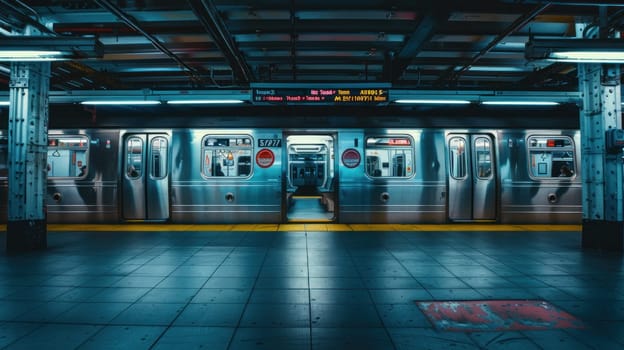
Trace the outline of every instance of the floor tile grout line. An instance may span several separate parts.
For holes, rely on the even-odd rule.
[[[306,259],[307,277],[307,281],[308,289],[307,287],[308,297],[308,305],[309,311],[308,309],[309,340],[309,350],[313,350],[314,346],[313,339],[312,315],[311,292],[310,269],[310,263],[309,246],[308,237],[309,239],[308,231],[305,231],[304,233],[306,245]]]
[[[167,332],[168,332],[176,321],[188,307],[192,301],[212,277],[215,273],[223,264],[232,253],[236,249],[233,246],[229,253],[225,256],[221,262],[204,282],[197,290],[188,300],[184,306],[169,323],[157,338],[153,342],[148,349],[153,349]],[[201,251],[201,247],[196,250],[194,254],[188,257],[178,268],[188,261],[200,251]],[[177,268],[170,272],[168,276],[171,276],[177,269]],[[205,246],[209,243],[207,243],[202,246]],[[221,233],[222,235],[225,233]],[[161,281],[159,284],[163,282]]]
[[[543,280],[544,284],[539,284],[539,286],[546,288],[552,288],[554,293],[555,291],[557,295],[567,293],[575,297],[557,299],[552,297],[548,298],[550,299],[543,298],[547,300],[553,299],[554,300],[553,304],[564,310],[568,309],[573,310],[578,310],[569,305],[571,305],[577,302],[582,306],[590,306],[592,303],[592,299],[597,298],[587,295],[583,295],[584,290],[577,291],[575,288],[583,288],[584,285],[588,293],[593,293],[596,287],[603,287],[605,284],[605,279],[610,276],[615,281],[621,280],[624,275],[619,273],[614,275],[611,271],[614,267],[604,265],[609,269],[605,270],[601,270],[601,265],[592,264],[592,260],[597,259],[596,257],[591,254],[584,254],[581,256],[576,252],[566,247],[561,248],[556,252],[559,252],[561,256],[565,257],[566,253],[568,257],[572,262],[575,258],[578,266],[580,259],[589,258],[589,266],[585,260],[586,265],[582,265],[585,268],[576,272],[571,266],[573,265],[564,265],[555,258],[550,259],[545,255],[547,251],[544,247],[549,247],[542,245],[538,246],[534,254],[536,264],[528,269],[523,269],[523,260],[530,256],[526,249],[527,248],[531,248],[529,241],[525,249],[520,251],[517,258],[510,254],[515,254],[517,247],[508,245],[507,246],[504,239],[500,240],[497,239],[496,242],[501,242],[501,249],[510,249],[504,254],[496,252],[492,246],[488,245],[484,246],[478,245],[470,245],[485,255],[493,257],[502,263],[504,263],[511,268],[515,268],[523,273],[518,273],[518,279],[520,276],[531,277],[540,277],[540,281]],[[413,259],[409,258],[408,254],[403,254],[401,248],[400,241],[392,240],[384,247],[392,252],[395,260],[399,260],[404,266],[408,266],[413,270],[408,270],[411,276],[427,273],[418,271],[425,271],[422,269],[418,269],[419,260],[422,260],[425,264],[429,262],[424,255],[419,255]],[[215,286],[220,285],[215,283],[208,285],[205,284],[211,277],[213,278],[218,275],[218,271],[220,270],[224,271],[223,277],[231,277],[229,268],[227,270],[223,270],[223,267],[229,263],[223,261],[225,254],[219,255],[220,260],[212,260],[213,265],[209,267],[214,270],[210,271],[211,274],[204,274],[203,280],[197,279],[193,284],[193,288],[198,289],[208,286],[215,288]],[[368,256],[362,255],[359,248],[363,248],[370,249],[370,254],[374,253],[374,247],[366,244],[363,246],[357,244],[357,240],[362,237],[352,236],[344,236],[350,243],[356,243],[355,246],[351,244],[352,252],[352,258],[363,264],[359,270],[364,276],[368,276],[368,269],[364,268],[366,263],[364,259],[368,259]],[[415,239],[411,241],[413,247],[407,248],[406,246],[406,252],[416,252],[417,255],[419,251],[436,256],[436,252],[444,252],[445,249],[453,250],[460,254],[463,248],[467,246],[464,244],[454,245],[450,247],[438,247],[430,246],[431,249],[426,246],[422,247],[418,246],[419,239]],[[94,253],[92,260],[87,264],[93,267],[94,272],[87,275],[77,275],[73,277],[79,279],[85,277],[94,276],[100,273],[101,268],[97,267],[103,264],[108,264],[108,266],[116,266],[111,258],[113,258],[111,251],[109,249],[107,256],[99,255],[101,253]],[[33,274],[40,270],[34,270],[31,266],[35,266],[29,262],[25,268],[20,268],[25,274],[32,274],[31,278],[25,275],[24,278],[12,277],[7,278],[13,278],[13,281],[20,284],[24,281],[28,282],[30,281],[33,286],[41,280],[48,280],[32,275]],[[165,287],[174,287],[179,285],[174,282],[166,285],[161,282],[150,288],[146,288],[143,296],[136,298],[130,300],[134,303],[140,303],[141,298],[145,298],[145,294],[151,289],[152,290],[157,289],[158,286]],[[490,265],[490,263],[495,264],[497,262],[492,262],[483,255],[477,255],[474,251],[470,251],[464,254],[479,259],[483,258],[483,260],[479,260],[480,263],[490,268],[495,265]],[[583,333],[577,333],[572,330],[568,331],[564,330],[564,332],[572,334],[577,337],[580,342],[589,342],[595,335],[590,335],[591,338]],[[313,249],[317,248],[315,239],[310,235],[306,240],[307,248],[311,255],[315,257]],[[493,270],[496,274],[497,278],[501,278],[501,282],[506,279],[511,279],[508,277],[504,277],[505,275],[514,272],[501,268],[497,268]],[[162,249],[166,243],[164,241],[160,240],[157,246],[151,251],[146,250],[146,248],[142,251],[146,252],[144,256],[150,255],[150,259],[152,254],[158,254],[158,251]],[[76,300],[83,301],[92,293],[86,291],[80,294],[76,293],[66,296],[70,299],[76,298]],[[72,249],[71,253],[75,255],[69,255],[70,262],[74,262],[80,260],[77,258],[88,258],[86,253],[78,254],[76,249]],[[249,246],[248,241],[243,242],[244,246],[243,249],[248,248],[257,248],[260,241],[256,239],[258,237],[249,232],[249,239],[255,239],[252,243],[253,247]],[[94,285],[104,285],[109,282],[115,280],[115,278],[109,278],[98,281],[94,281],[93,284],[85,280],[84,285],[88,287]],[[216,244],[220,245],[220,248],[225,248],[227,253],[227,249],[232,249],[232,242],[236,242],[239,241],[240,236],[238,236],[224,244],[220,244],[214,240]],[[599,335],[597,337],[605,337],[601,339],[608,339],[612,341],[617,341],[618,338],[621,344],[622,338],[612,333]],[[608,299],[613,299],[619,303],[622,299],[621,293],[608,293],[603,296]],[[273,247],[269,250],[265,265],[267,264],[271,264],[271,253],[273,249],[280,249],[280,242],[274,241]],[[594,313],[587,317],[588,325],[595,321],[604,323],[605,321],[603,316],[599,317],[599,316],[594,317]],[[227,343],[228,335],[229,333],[231,339],[232,330],[231,325],[227,331],[223,330],[223,336],[221,340],[224,347]],[[531,332],[526,332],[526,338],[531,338],[538,344],[544,345],[543,341],[537,336]],[[537,282],[530,280],[517,281],[521,285],[526,284],[530,287],[524,287],[520,286],[519,288],[526,290],[531,290],[530,285],[537,283]],[[196,247],[192,246],[191,250],[179,251],[186,256],[179,255],[182,259],[179,261],[187,261],[188,254],[193,251]],[[59,256],[57,251],[56,255],[49,255],[50,259],[45,260],[49,266],[52,261],[55,263],[59,261]],[[590,267],[598,273],[599,279],[585,278],[589,276],[588,272]],[[539,271],[539,267],[534,267],[541,262],[548,264],[553,268],[546,266],[546,270],[542,271],[547,274],[545,275]],[[53,274],[61,276],[64,270],[56,268],[52,269],[47,268],[46,271],[52,271]],[[126,259],[130,255],[137,255],[136,251],[131,254],[118,255],[120,259],[115,262],[117,263]],[[308,271],[314,270],[314,266],[315,260],[314,259],[307,261]],[[168,258],[162,254],[160,259],[157,255],[155,259],[159,259],[158,263],[166,266],[166,260],[159,260]],[[173,300],[165,297],[157,298],[152,298],[153,302],[159,303],[166,300]],[[256,265],[261,261],[262,256],[258,250],[253,250],[258,255],[255,257]],[[459,269],[453,274],[449,272],[449,276],[459,276],[465,274]],[[568,275],[572,277],[576,277],[576,280],[570,279],[569,281],[560,279],[564,275]],[[343,249],[346,247],[334,245],[334,250],[327,252],[332,254],[337,252],[336,248]],[[449,262],[452,267],[458,266],[459,262],[453,259]],[[76,265],[73,263],[63,265],[69,273],[70,268]],[[49,284],[65,284],[66,280],[60,279],[53,283],[46,283]],[[391,318],[389,319],[385,309],[380,309],[383,313],[385,319],[394,322]],[[396,344],[399,347],[403,345],[401,338],[395,338]],[[388,327],[389,330],[393,336],[397,336],[394,327]],[[21,338],[21,342],[15,346],[21,345],[26,342],[30,343],[32,341]],[[154,332],[149,339],[150,343],[158,334],[158,332]],[[231,348],[237,347],[244,344],[235,341]],[[146,264],[145,261],[140,262],[137,260],[127,263],[139,262],[137,266],[142,264],[147,266],[149,263]],[[605,260],[599,263],[611,262],[615,261],[609,257],[602,257],[610,260]],[[33,320],[44,319],[37,316],[30,317],[28,318]],[[128,300],[135,293],[130,293],[121,297],[129,297]],[[259,280],[255,287],[259,287],[264,284]],[[5,321],[4,323],[8,324],[11,323],[11,328],[17,327],[11,322]],[[46,295],[52,296],[56,292],[46,292]],[[557,292],[553,286],[562,286]],[[46,313],[46,315],[55,315],[56,312],[52,313],[51,311]],[[77,285],[73,285],[70,287],[79,287],[83,284],[78,283]],[[475,284],[480,292],[481,290],[479,286],[483,283]],[[36,326],[34,325],[26,327],[22,329],[29,329]],[[99,336],[97,341],[107,340]],[[252,280],[250,279],[246,284],[248,288]],[[263,240],[271,240],[271,237],[264,237]],[[409,339],[416,342],[413,344],[417,344],[419,340],[415,339]],[[377,295],[372,288],[370,291],[377,297]],[[42,334],[43,331],[36,331],[35,329],[36,334]],[[482,293],[490,295],[490,291],[482,292]],[[563,302],[560,307],[558,300],[562,300]],[[618,259],[615,263],[619,266],[620,261]],[[308,274],[308,282],[311,278],[312,275]],[[49,323],[55,327],[59,324]],[[110,249],[111,245],[109,243],[106,248]],[[569,338],[571,342],[575,343],[574,339]],[[222,240],[227,238],[224,236],[220,236]],[[7,262],[15,261],[7,258]],[[379,329],[378,334],[380,335],[383,333]],[[95,245],[90,245],[90,248],[95,248]],[[236,262],[241,257],[236,256]],[[560,271],[559,275],[552,275],[557,273],[557,271]],[[277,300],[280,298],[267,299],[270,300]],[[159,328],[165,326],[162,322]],[[68,327],[62,326],[71,330],[72,326]],[[557,333],[564,337],[566,336],[562,333]],[[92,325],[98,326],[97,321]],[[127,270],[129,271],[136,266],[132,266],[132,267]],[[24,290],[33,287],[27,286]],[[201,261],[197,259],[197,263],[201,263]],[[143,270],[149,273],[151,270]],[[108,284],[105,288],[111,288]],[[551,293],[545,289],[545,293]],[[15,294],[15,298],[19,296],[19,294]],[[75,305],[75,302],[71,301],[69,302]],[[87,337],[93,337],[92,333]],[[7,285],[12,287],[13,283]],[[438,243],[445,243],[443,240]],[[476,340],[481,341],[482,337]],[[183,246],[188,248],[188,244]],[[391,263],[391,259],[386,260]],[[7,271],[5,276],[9,276]],[[92,327],[90,331],[95,331]],[[554,248],[559,246],[553,245]],[[180,280],[181,283],[186,281]],[[582,311],[581,315],[586,312]],[[115,323],[116,326],[121,324]],[[71,244],[75,244],[72,240]],[[263,241],[265,245],[267,241]],[[373,258],[372,254],[369,258]],[[384,257],[380,255],[380,259]],[[443,273],[441,269],[439,273]],[[142,271],[134,271],[138,273]],[[172,275],[170,274],[165,271],[166,274]],[[535,276],[536,272],[539,276]],[[54,285],[51,287],[59,287]],[[501,288],[500,292],[504,292]],[[309,303],[311,303],[311,299],[309,299]],[[12,337],[12,341],[16,341]],[[82,255],[79,257],[76,254]],[[187,301],[187,306],[190,306]],[[128,274],[125,272],[124,276]],[[141,282],[137,280],[136,283]],[[371,309],[371,316],[373,314]],[[169,340],[168,336],[165,337]],[[239,340],[238,338],[233,341]],[[480,251],[479,248],[483,248]],[[173,258],[173,255],[169,256]],[[154,263],[156,260],[152,260]],[[349,260],[345,260],[346,263]],[[202,287],[199,287],[201,283]],[[375,284],[369,284],[372,286]],[[252,297],[251,301],[254,301]],[[53,301],[55,299],[49,299]],[[393,324],[389,323],[387,324],[391,325]],[[619,329],[616,326],[615,329]],[[240,336],[243,333],[239,333]],[[202,341],[199,338],[198,341]],[[526,344],[530,346],[532,344]],[[80,341],[82,341],[82,336]],[[87,239],[90,239],[86,236]],[[369,242],[367,241],[363,243]],[[124,270],[122,269],[118,271]]]
[[[373,305],[373,307],[381,325],[392,346],[394,350],[398,349],[392,336],[391,335],[389,330],[383,319],[377,303],[375,303],[371,293],[370,289],[364,281],[363,276],[360,270],[359,265],[354,258],[351,251],[351,247],[347,247],[346,250],[353,266],[354,266],[359,278],[362,282],[365,289]]]
[[[130,303],[127,307],[117,313],[114,317],[104,324],[102,324],[98,330],[88,337],[81,343],[77,347],[79,348],[85,344],[91,339],[96,336],[106,328],[106,327],[111,325],[110,322],[115,318],[120,315],[127,310],[133,305],[142,297],[155,287],[151,287],[150,289],[141,296],[137,298],[134,302]],[[125,275],[116,282],[116,283],[123,279],[128,277],[134,271],[144,266],[157,257],[155,256],[148,260],[130,272],[123,274]],[[73,306],[63,312],[57,316],[57,318],[64,314],[69,312],[75,308],[88,302],[78,302]],[[128,261],[150,250],[147,249],[138,254],[133,257],[124,261]],[[111,284],[110,286],[104,287],[104,291],[113,288]],[[157,245],[157,244],[152,245],[150,249]],[[124,265],[122,263],[118,265]]]
[[[255,277],[253,285],[251,286],[249,295],[244,305],[236,325],[229,341],[227,345],[226,350],[228,350],[232,347],[234,339],[241,325],[241,323],[251,299],[257,283],[260,277],[261,272],[265,264],[272,242],[276,239],[277,235],[272,231],[270,232],[266,232],[273,236],[266,248],[264,254],[259,270]],[[239,246],[241,241],[250,233],[248,231],[239,242],[237,246]]]

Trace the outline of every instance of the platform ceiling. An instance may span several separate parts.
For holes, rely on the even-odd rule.
[[[610,29],[622,30],[624,4],[620,1],[449,1],[297,0],[283,1],[207,0],[95,0],[91,1],[53,0],[0,0],[0,33],[22,32],[25,25],[50,27],[48,35],[67,36],[96,36],[103,44],[104,54],[101,59],[52,62],[51,90],[224,89],[248,88],[252,83],[391,83],[392,87],[414,89],[476,89],[573,91],[577,89],[576,65],[526,60],[523,48],[530,35],[543,38],[574,37],[576,21],[597,22],[600,4],[606,5]],[[9,63],[0,63],[0,90],[8,90]]]

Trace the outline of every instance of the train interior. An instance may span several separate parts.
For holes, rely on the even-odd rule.
[[[335,217],[335,202],[336,198],[335,191],[334,137],[330,135],[289,135],[287,139],[287,188],[286,192],[287,214],[287,222],[322,221],[333,221]]]

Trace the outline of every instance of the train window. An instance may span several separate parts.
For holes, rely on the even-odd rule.
[[[125,172],[129,179],[136,179],[142,177],[143,167],[143,161],[144,147],[143,140],[138,137],[128,137],[126,145],[126,166]]]
[[[492,175],[492,155],[490,141],[488,138],[483,137],[479,137],[474,140],[474,150],[476,162],[475,164],[477,168],[476,173],[477,177],[483,179],[490,178]]]
[[[1,137],[0,140],[0,178],[5,179],[7,178],[8,174],[8,139],[5,137]]]
[[[467,162],[468,160],[465,153],[466,149],[466,140],[461,137],[452,137],[449,141],[449,153],[450,171],[450,175],[455,179],[464,179],[467,175]],[[490,171],[491,173],[491,166]]]
[[[160,179],[164,178],[167,174],[167,162],[168,158],[167,143],[167,139],[163,137],[156,137],[152,139],[151,150],[151,176],[156,179]]]
[[[536,178],[569,178],[574,176],[576,171],[575,162],[575,153],[574,144],[571,138],[566,136],[530,136],[527,143],[529,159],[530,175]]]
[[[366,139],[365,160],[365,167],[367,175],[371,177],[411,177],[414,173],[413,165],[414,161],[414,152],[412,146],[412,138],[404,136],[369,137]]]
[[[251,175],[252,165],[253,144],[250,136],[242,135],[208,135],[203,138],[202,145],[202,174],[206,177],[247,177]]]
[[[87,158],[89,143],[89,139],[85,136],[56,135],[48,137],[48,146],[47,161],[48,177],[85,177],[88,169]]]

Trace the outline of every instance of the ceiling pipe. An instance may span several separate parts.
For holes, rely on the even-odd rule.
[[[115,5],[106,0],[94,0],[94,2],[111,13],[131,28],[141,34],[151,42],[153,46],[172,59],[182,67],[190,75],[193,80],[200,81],[202,80],[201,76],[198,74],[197,70],[187,64],[165,46],[154,36],[146,31],[139,25],[138,21],[131,16],[125,13]]]
[[[253,75],[249,67],[248,67],[242,54],[237,47],[231,35],[224,24],[216,7],[210,0],[188,0],[189,5],[206,31],[211,35],[216,45],[222,52],[233,71],[235,76],[240,82],[247,83],[253,81]]]
[[[451,67],[451,70],[446,72],[445,76],[440,79],[440,81],[454,81],[458,79],[461,74],[467,70],[508,36],[524,26],[530,21],[549,7],[552,3],[546,3],[538,6],[530,12],[525,14],[517,19],[476,55],[472,58],[470,62],[462,67],[458,70],[455,70],[455,67]]]
[[[13,0],[18,6],[12,4],[5,0],[0,0],[1,6],[4,10],[2,16],[5,17],[3,21],[12,28],[20,30],[24,30],[28,25],[34,28],[38,31],[44,34],[57,35],[57,33],[42,24],[38,13],[30,7],[18,0]],[[28,15],[18,9],[19,6],[34,14],[35,20]],[[10,16],[11,13],[19,23],[12,21],[5,16]]]

